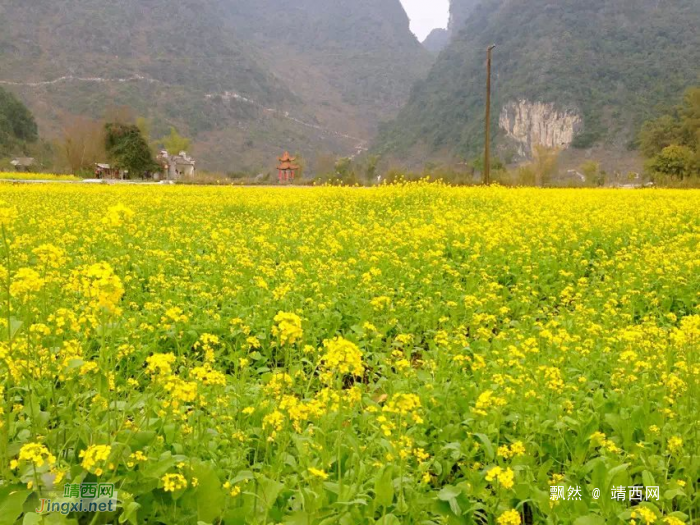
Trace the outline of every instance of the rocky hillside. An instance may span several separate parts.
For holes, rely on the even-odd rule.
[[[700,57],[700,3],[695,0],[586,0],[485,0],[474,7],[474,0],[453,0],[452,39],[425,80],[417,83],[407,104],[396,121],[384,128],[376,149],[389,156],[405,158],[415,152],[425,156],[437,155],[470,158],[483,148],[483,126],[486,47],[492,43],[498,46],[494,52],[494,100],[493,123],[500,154],[509,158],[528,155],[535,144],[560,147],[589,148],[596,145],[623,150],[632,147],[641,123],[665,106],[673,103],[682,91],[697,80]]]
[[[195,152],[206,167],[227,170],[262,167],[283,148],[312,155],[318,150],[350,155],[372,137],[380,120],[394,117],[407,98],[413,82],[427,73],[431,58],[413,36],[399,0],[366,0],[349,3],[339,0],[129,0],[114,2],[103,0],[0,0],[0,85],[20,96],[34,112],[44,135],[59,135],[62,122],[74,115],[100,116],[109,105],[127,105],[153,120],[155,134],[166,132],[171,124],[195,139]]]
[[[426,75],[433,60],[409,30],[409,20],[399,0],[356,0],[349,2],[337,0],[237,0],[228,6],[233,26],[239,28],[241,36],[259,49],[272,69],[290,85],[294,93],[309,104],[326,107],[327,111],[318,113],[322,125],[365,136],[374,134],[379,121],[395,116],[407,100],[414,82]]]
[[[450,5],[450,15],[448,27],[446,29],[438,28],[433,30],[423,42],[424,47],[435,55],[439,54],[442,50],[446,48],[450,42],[453,35],[458,33],[464,26],[467,20],[478,4],[480,0],[451,0]]]
[[[450,19],[448,29],[451,33],[459,33],[464,27],[467,21],[481,0],[450,0]]]
[[[448,29],[440,28],[436,28],[429,34],[423,42],[424,47],[433,54],[437,55],[448,45],[451,37],[451,33]]]

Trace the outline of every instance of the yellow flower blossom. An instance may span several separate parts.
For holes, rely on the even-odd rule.
[[[324,480],[328,479],[328,475],[325,471],[321,469],[317,469],[311,466],[308,470],[312,475],[321,479]]]
[[[110,445],[93,445],[80,452],[79,456],[82,460],[81,465],[84,469],[92,472],[96,472],[100,469],[99,465],[103,464],[109,459],[112,449]]]
[[[364,373],[364,366],[362,360],[363,353],[355,344],[341,337],[338,337],[324,342],[325,352],[322,358],[323,367],[330,372],[336,372],[342,375],[349,374],[360,376]]]
[[[29,443],[22,446],[19,452],[18,459],[12,462],[11,468],[13,469],[17,468],[20,462],[30,462],[36,467],[41,467],[45,465],[52,466],[56,461],[56,459],[43,444],[37,443]]]
[[[641,523],[645,525],[650,525],[656,523],[657,519],[656,515],[649,507],[639,506],[635,507],[631,514],[632,519],[637,519],[641,520]]]
[[[187,488],[188,484],[187,479],[181,474],[177,473],[173,474],[171,473],[169,474],[165,474],[161,479],[163,486],[163,490],[166,492],[175,492]]]
[[[521,525],[522,521],[519,513],[515,510],[508,510],[500,515],[497,520],[497,525]]]
[[[302,339],[303,334],[301,318],[297,315],[293,313],[284,312],[280,311],[274,318],[275,324],[272,328],[272,334],[277,337],[282,345],[293,344]]]

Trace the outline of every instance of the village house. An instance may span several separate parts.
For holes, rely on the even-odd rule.
[[[9,163],[14,167],[16,171],[26,172],[30,172],[35,163],[35,159],[27,157],[17,157]]]
[[[162,176],[163,180],[177,181],[186,178],[190,178],[195,175],[196,167],[195,160],[184,151],[179,153],[179,155],[170,155],[167,151],[163,150],[159,154],[157,159],[163,170]]]
[[[99,179],[120,179],[124,178],[122,173],[119,169],[111,167],[109,164],[101,163],[97,163],[95,166],[95,177]]]

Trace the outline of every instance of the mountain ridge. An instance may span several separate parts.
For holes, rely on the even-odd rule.
[[[218,169],[265,168],[283,148],[312,154],[318,150],[350,155],[373,136],[381,120],[392,118],[406,101],[413,81],[427,73],[431,58],[412,34],[399,0],[381,0],[356,6],[340,1],[299,0],[291,12],[289,0],[183,0],[175,4],[167,0],[124,0],[116,4],[101,0],[35,0],[30,7],[16,0],[0,0],[0,83],[22,98],[36,114],[44,135],[60,136],[63,121],[75,115],[101,116],[106,105],[130,105],[138,114],[153,118],[154,132],[165,133],[172,124],[195,139],[196,153],[206,167]],[[331,43],[335,56],[324,57]],[[280,18],[279,13],[298,14]]]
[[[524,145],[499,125],[503,109],[509,103],[524,102],[522,112],[540,115],[532,110],[539,104],[553,104],[552,115],[563,115],[573,110],[582,120],[570,144],[545,144],[553,146],[588,148],[601,145],[622,151],[632,146],[641,123],[674,100],[697,79],[700,56],[700,3],[688,0],[630,2],[626,0],[592,0],[583,4],[574,0],[486,0],[475,5],[471,0],[453,0],[453,33],[450,43],[437,60],[427,78],[415,85],[408,103],[394,122],[384,126],[374,150],[389,157],[426,156],[465,159],[479,154],[483,146],[483,126],[485,79],[485,49],[495,43],[493,72],[493,128],[500,155],[513,156]],[[459,17],[459,4],[469,15],[455,33],[454,24]],[[560,120],[544,123],[545,128],[561,126]],[[536,128],[536,122],[521,122],[530,129]],[[559,135],[546,128],[541,134]]]
[[[430,34],[425,39],[423,42],[423,46],[429,51],[434,54],[437,55],[447,46],[451,37],[451,32],[445,28],[437,28],[432,30]]]

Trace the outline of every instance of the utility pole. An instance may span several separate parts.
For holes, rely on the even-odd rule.
[[[484,167],[483,170],[483,181],[484,185],[490,185],[491,181],[490,168],[490,156],[491,134],[490,128],[491,120],[491,78],[492,56],[492,52],[496,45],[490,45],[487,50],[487,67],[486,106],[485,129]]]

